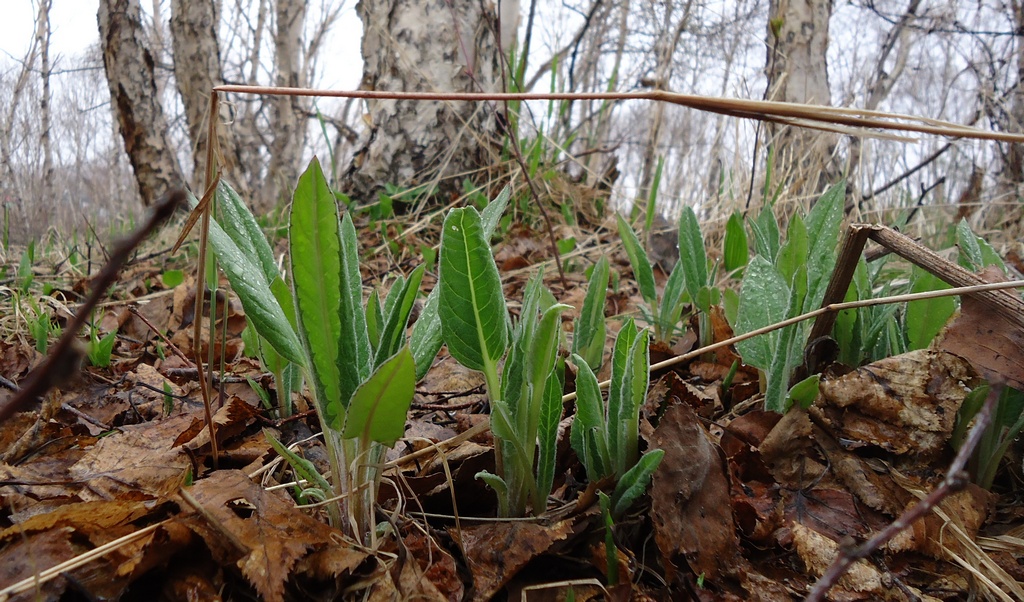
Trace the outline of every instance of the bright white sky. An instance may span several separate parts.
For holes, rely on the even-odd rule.
[[[96,43],[99,37],[97,20],[98,0],[53,0],[51,15],[51,62],[61,55],[69,58],[81,52],[91,44]],[[361,74],[361,61],[359,51],[360,35],[343,35],[355,29],[361,31],[361,26],[354,12],[354,2],[346,2],[339,21],[334,27],[321,57],[352,57],[352,60],[325,61],[321,85],[330,88],[354,89],[358,84]],[[23,59],[32,41],[37,4],[36,0],[0,0],[0,10],[3,16],[0,20],[0,65]],[[142,2],[143,11],[149,11],[149,2]],[[164,18],[169,18],[169,8],[165,7]],[[59,69],[62,65],[54,64]]]

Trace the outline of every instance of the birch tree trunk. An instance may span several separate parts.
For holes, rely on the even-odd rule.
[[[41,132],[40,141],[43,153],[42,180],[42,193],[44,198],[52,199],[54,195],[53,188],[53,177],[54,173],[51,128],[51,112],[50,61],[49,54],[51,37],[50,14],[52,6],[52,0],[41,0],[39,4],[37,23],[36,42],[40,50],[42,91],[39,103]]]
[[[829,105],[831,101],[826,60],[829,35],[829,20],[832,10],[832,0],[770,0],[767,68],[769,100],[777,101]],[[839,172],[831,165],[837,142],[836,135],[799,127],[768,124],[769,146],[774,150],[776,173],[788,180],[790,192],[797,195],[814,195],[830,184]]]
[[[208,142],[209,101],[212,88],[222,83],[223,78],[217,29],[219,18],[217,3],[182,0],[172,0],[170,26],[174,59],[175,80],[183,104],[193,159],[193,167],[191,181],[193,191],[201,191],[205,183],[205,165]],[[220,126],[218,130],[219,168],[222,177],[245,198],[249,198],[247,180],[242,168],[235,139],[228,127]]]
[[[275,96],[270,99],[273,122],[273,139],[270,145],[270,159],[266,184],[263,188],[261,202],[264,207],[272,207],[285,194],[289,192],[296,181],[306,137],[305,116],[306,99],[296,96]],[[301,68],[302,37],[307,8],[306,0],[277,0],[274,4],[275,26],[273,40],[274,46],[275,86],[304,87],[307,81]]]
[[[363,89],[401,91],[500,91],[501,71],[493,3],[482,0],[361,0],[356,8],[364,27],[362,50],[364,62]],[[348,169],[342,187],[359,203],[375,201],[377,190],[387,183],[410,187],[438,185],[440,194],[460,192],[462,177],[485,164],[493,147],[492,134],[496,128],[495,108],[487,103],[455,103],[379,100],[369,100],[366,118],[369,127]]]
[[[146,36],[141,19],[139,0],[99,0],[98,20],[104,65],[116,119],[132,166],[143,203],[148,206],[167,190],[182,185],[182,171],[168,141],[167,124],[157,94],[154,72],[154,58],[145,44]]]

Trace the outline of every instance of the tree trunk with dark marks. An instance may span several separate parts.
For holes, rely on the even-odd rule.
[[[494,3],[481,0],[361,0],[356,8],[364,26],[362,53],[365,62],[361,89],[388,91],[500,91],[502,74]],[[369,100],[365,117],[368,128],[340,186],[358,203],[373,202],[385,184],[430,189],[436,185],[443,198],[461,191],[462,179],[495,158],[496,107],[490,103]]]
[[[132,166],[143,203],[149,205],[169,189],[181,186],[183,182],[182,171],[168,140],[166,120],[156,92],[153,57],[145,42],[148,38],[143,28],[139,0],[99,0],[98,20],[104,65],[116,119]]]
[[[829,36],[829,20],[832,10],[832,0],[771,0],[769,10],[768,55],[767,65],[768,87],[768,99],[775,101],[829,105],[831,101],[826,60]],[[788,188],[791,194],[812,198],[829,186],[840,172],[835,167],[832,158],[837,142],[836,135],[788,125],[768,124],[769,145],[774,150],[776,173],[788,182]]]

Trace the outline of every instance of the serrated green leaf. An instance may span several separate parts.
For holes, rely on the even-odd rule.
[[[807,217],[808,250],[807,261],[807,292],[799,311],[810,311],[819,308],[835,266],[841,225],[844,213],[846,186],[845,180],[841,180],[825,192],[813,206]]]
[[[775,262],[780,246],[781,237],[777,220],[774,214],[773,205],[764,205],[756,217],[748,221],[753,239],[755,252],[765,258],[771,263]]]
[[[342,400],[338,355],[338,341],[341,337],[341,315],[339,311],[340,267],[340,252],[338,207],[315,157],[300,177],[293,196],[290,214],[289,234],[291,270],[300,332],[312,363],[312,373],[317,393],[315,397],[331,428],[340,428],[346,399]]]
[[[734,212],[727,221],[724,242],[723,256],[725,269],[730,274],[735,273],[736,278],[743,277],[737,270],[745,266],[749,259],[749,252],[748,241],[742,217],[738,212]]]
[[[638,498],[644,494],[653,474],[664,457],[664,450],[650,450],[641,457],[639,461],[628,470],[618,481],[612,497],[611,511],[612,517],[621,517]]]
[[[633,269],[635,278],[642,296],[648,304],[652,310],[657,307],[657,297],[653,271],[645,250],[633,230],[621,215],[616,214],[619,234]]]
[[[791,288],[795,288],[799,283],[795,282],[796,276],[801,267],[806,266],[808,262],[808,253],[809,245],[807,229],[800,215],[796,213],[791,220],[787,232],[787,240],[780,250],[775,263],[777,271]],[[803,276],[806,280],[806,271],[802,271]]]
[[[700,288],[708,284],[707,256],[699,223],[693,209],[689,206],[684,206],[679,220],[679,261],[684,267],[686,289],[692,299],[696,299]]]
[[[439,276],[440,297],[439,302],[442,336],[452,356],[466,367],[481,371],[493,369],[508,347],[508,316],[499,275],[489,246],[484,237],[480,216],[473,207],[451,209],[443,224]]]
[[[357,388],[348,407],[344,433],[345,438],[360,438],[364,441],[371,441],[390,446],[403,435],[406,418],[415,390],[415,367],[411,352],[406,345],[398,353],[384,361],[370,377]]]
[[[624,375],[626,379],[622,387],[623,396],[619,414],[611,427],[620,429],[619,441],[622,449],[616,452],[619,458],[615,473],[621,477],[637,460],[639,452],[638,442],[639,432],[639,411],[645,400],[649,385],[649,331],[643,330],[638,335],[630,348]]]

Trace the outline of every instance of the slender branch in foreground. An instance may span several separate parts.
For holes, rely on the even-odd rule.
[[[912,132],[959,138],[983,139],[1024,144],[1024,134],[986,130],[918,116],[850,108],[730,98],[711,97],[654,90],[627,92],[555,93],[405,92],[359,90],[349,91],[264,86],[222,85],[214,88],[216,92],[302,96],[340,97],[346,98],[451,101],[566,100],[599,100],[603,101],[642,100],[665,102],[700,110],[732,116],[815,128],[868,137],[882,135],[866,129],[850,132],[849,127]],[[829,127],[829,125],[848,126],[844,128]]]

